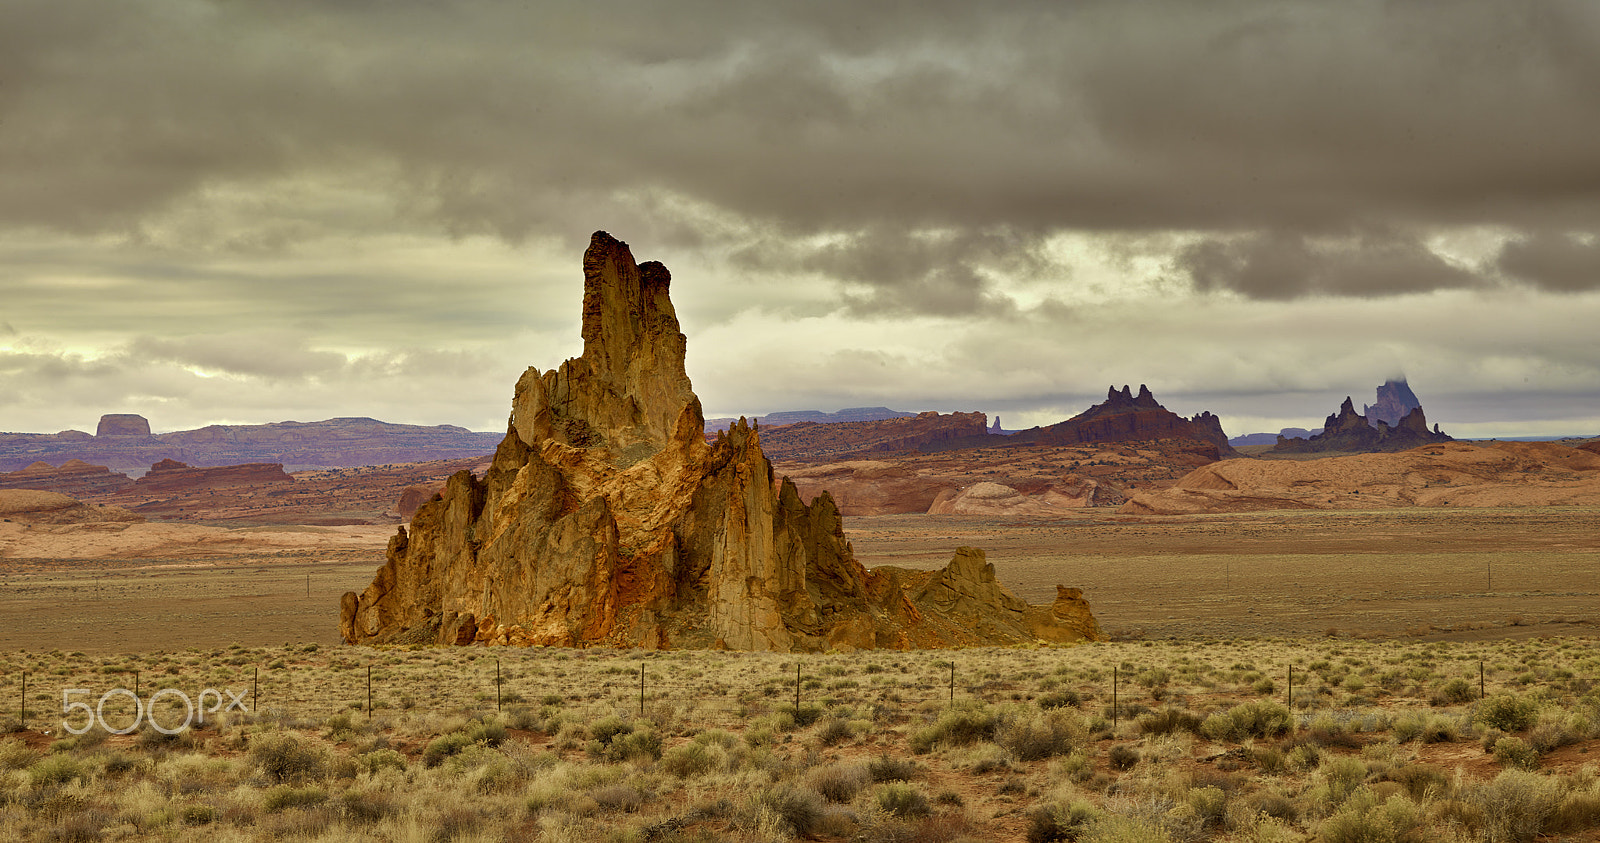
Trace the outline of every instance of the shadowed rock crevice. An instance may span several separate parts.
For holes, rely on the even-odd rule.
[[[597,231],[584,258],[583,355],[545,373],[531,367],[517,382],[507,434],[483,478],[461,471],[390,541],[386,561],[366,590],[341,600],[341,633],[350,642],[420,641],[514,645],[702,647],[777,651],[936,646],[1093,638],[1095,629],[1058,623],[1038,631],[1019,621],[974,626],[940,618],[936,603],[908,598],[917,576],[867,570],[854,558],[832,498],[824,493],[807,506],[790,481],[777,479],[761,448],[759,429],[742,419],[708,443],[701,408],[684,370],[686,344],[668,294],[672,276],[659,263],[636,264],[626,244]],[[962,607],[1010,619],[1018,602],[994,582],[967,589],[988,596]],[[944,575],[959,584],[973,576],[960,555]]]

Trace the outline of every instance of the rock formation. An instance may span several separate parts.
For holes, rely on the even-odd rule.
[[[1435,427],[1429,431],[1421,406],[1411,409],[1394,425],[1356,413],[1351,398],[1347,396],[1338,413],[1327,417],[1321,432],[1306,439],[1280,439],[1271,451],[1281,453],[1317,453],[1330,452],[1361,453],[1401,451],[1427,444],[1455,441]]]
[[[111,472],[108,467],[101,465],[91,465],[80,460],[73,459],[65,462],[58,468],[41,460],[15,472],[0,474],[0,488],[33,489],[48,490],[79,497],[87,495],[108,494],[130,486],[134,481],[124,474]]]
[[[492,454],[502,434],[477,433],[452,425],[424,426],[391,424],[368,418],[339,418],[313,422],[283,422],[260,425],[213,425],[198,429],[150,435],[148,421],[139,415],[104,415],[95,437],[77,430],[53,434],[0,433],[0,471],[13,471],[43,460],[55,465],[71,458],[107,466],[116,471],[135,472],[163,459],[179,460],[196,467],[214,467],[253,463],[277,463],[301,467],[347,467],[456,459]]]
[[[914,416],[880,420],[829,423],[805,422],[763,428],[763,452],[776,459],[830,460],[853,454],[880,454],[896,452],[933,450],[946,445],[962,445],[987,437],[986,418],[981,412],[940,414],[929,410]]]
[[[5,521],[31,525],[56,525],[98,523],[142,523],[144,518],[120,507],[86,504],[68,495],[40,490],[7,489],[0,491],[0,515]]]
[[[131,436],[146,437],[151,435],[150,423],[143,416],[135,414],[106,414],[101,417],[97,428],[96,437],[127,437]]]
[[[886,407],[859,407],[842,409],[834,412],[811,410],[781,411],[762,416],[749,417],[747,422],[764,427],[812,422],[827,424],[883,420],[915,417],[917,413],[893,410]],[[726,431],[737,422],[737,418],[724,417],[706,420],[705,427],[708,436],[713,436],[717,430]]]
[[[1368,453],[1309,460],[1281,459],[1245,459],[1222,461],[1198,468],[1169,489],[1136,496],[1117,511],[1124,514],[1157,515],[1299,509],[1350,510],[1405,507],[1600,506],[1600,454],[1553,443],[1492,442],[1478,445],[1448,442],[1392,453]]]
[[[1392,427],[1397,426],[1410,413],[1421,408],[1420,402],[1408,385],[1404,378],[1397,380],[1388,380],[1376,390],[1376,404],[1363,406],[1362,413],[1374,427],[1380,421]]]
[[[1008,444],[1047,444],[1064,445],[1095,442],[1114,442],[1168,439],[1190,439],[1216,445],[1217,459],[1234,453],[1217,417],[1207,411],[1187,419],[1169,411],[1156,401],[1147,386],[1142,385],[1136,397],[1127,385],[1121,391],[1111,386],[1105,401],[1066,421],[1053,425],[1016,432],[1009,437]]]
[[[365,592],[343,595],[340,626],[345,641],[726,648],[779,651],[980,644],[971,630],[919,605],[907,591],[907,572],[863,569],[844,538],[837,508],[825,492],[807,506],[789,481],[778,482],[762,450],[758,428],[742,420],[708,444],[701,410],[684,369],[685,346],[668,293],[670,274],[659,262],[636,265],[627,245],[597,231],[584,258],[583,354],[546,373],[531,367],[516,384],[508,430],[482,480],[461,471],[391,539],[386,560]],[[1051,626],[1052,634],[1081,634],[1062,622]],[[994,612],[1012,613],[1008,602]]]
[[[285,473],[281,464],[254,463],[222,467],[192,467],[178,461],[167,459],[154,464],[146,474],[134,482],[132,492],[141,494],[171,493],[242,486],[268,485],[294,482],[292,477]]]

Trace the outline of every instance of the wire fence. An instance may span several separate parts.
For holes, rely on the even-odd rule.
[[[546,708],[669,719],[721,727],[738,726],[772,713],[791,712],[798,718],[841,707],[890,719],[965,702],[1011,702],[1082,707],[1116,723],[1159,705],[1252,697],[1274,699],[1305,710],[1334,700],[1326,674],[1289,664],[1276,677],[1236,664],[1230,669],[1234,683],[1191,683],[1198,670],[1173,678],[1167,670],[1117,660],[1128,651],[1099,647],[1038,651],[1027,666],[991,664],[1013,651],[898,654],[854,659],[767,654],[646,654],[596,651],[315,648],[294,652],[212,652],[96,659],[76,654],[15,659],[0,677],[0,721],[33,731],[78,730],[97,721],[110,732],[125,733],[147,723],[165,731],[235,713],[292,721],[317,721],[340,713],[376,718],[426,714],[459,714]],[[1423,680],[1414,671],[1394,691],[1424,698],[1449,682],[1458,703],[1482,698],[1492,690],[1484,658]],[[1560,670],[1552,675],[1552,688],[1581,693],[1594,683]],[[1509,682],[1517,691],[1531,690],[1525,674]]]

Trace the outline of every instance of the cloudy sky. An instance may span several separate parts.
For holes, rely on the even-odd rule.
[[[437,2],[433,0],[10,0],[0,5],[0,430],[91,429],[102,412],[141,412],[157,430],[362,415],[397,422],[503,429],[516,375],[579,354],[580,257],[592,230],[604,229],[671,269],[693,379],[708,416],[874,405],[999,413],[1008,429],[1062,420],[1103,397],[1108,384],[1146,384],[1176,413],[1217,412],[1230,434],[1318,424],[1348,394],[1360,405],[1387,376],[1407,375],[1430,417],[1456,436],[1600,433],[1600,5],[1587,2],[917,2]]]

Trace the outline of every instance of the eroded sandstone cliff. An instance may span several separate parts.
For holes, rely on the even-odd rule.
[[[703,415],[684,369],[685,346],[668,293],[671,275],[660,263],[636,264],[626,244],[597,231],[584,258],[583,355],[549,372],[530,368],[516,384],[508,432],[483,478],[461,471],[390,541],[386,561],[367,590],[342,597],[340,630],[347,641],[728,648],[758,650],[941,646],[983,643],[969,625],[940,616],[940,606],[908,592],[908,572],[864,569],[843,536],[838,509],[826,493],[806,505],[791,482],[777,480],[761,446],[758,428],[741,420],[710,443],[703,437]],[[1017,640],[1085,638],[1082,626],[1060,621],[1040,631],[1022,625]],[[1014,614],[1013,598],[992,606],[995,613]],[[956,581],[972,566],[952,564]],[[1042,608],[1031,617],[1055,616]]]

